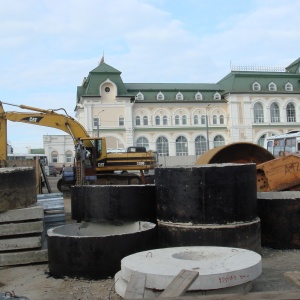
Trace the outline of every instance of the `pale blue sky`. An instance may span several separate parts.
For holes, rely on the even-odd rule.
[[[230,72],[230,63],[240,65],[253,65],[286,66],[299,57],[300,31],[299,23],[300,0],[184,0],[22,0],[12,0],[1,3],[0,18],[0,64],[1,68],[0,77],[1,101],[16,104],[23,104],[47,109],[64,107],[72,117],[76,101],[76,89],[88,72],[97,66],[104,51],[105,62],[121,71],[124,82],[188,82],[215,83]],[[63,134],[63,132],[48,128],[9,122],[8,127],[8,139],[17,153],[25,151],[27,146],[34,148],[42,147],[42,136],[46,134]],[[16,110],[15,107],[4,105],[6,111]]]

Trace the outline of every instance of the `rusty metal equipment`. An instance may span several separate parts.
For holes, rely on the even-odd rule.
[[[292,153],[286,156],[283,155],[277,159],[268,151],[264,148],[258,145],[250,143],[234,143],[209,150],[198,159],[196,163],[198,165],[204,164],[225,163],[256,163],[257,175],[257,192],[264,192],[288,190],[300,190],[300,153],[298,152]]]

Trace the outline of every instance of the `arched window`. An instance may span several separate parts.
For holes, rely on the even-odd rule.
[[[279,123],[280,121],[280,115],[279,106],[275,101],[273,104],[272,102],[270,109],[271,119],[271,123]]]
[[[217,135],[214,139],[214,148],[219,147],[225,145],[225,140],[223,136],[219,135]]]
[[[141,125],[141,121],[139,116],[136,116],[135,121],[136,126],[137,126]]]
[[[272,81],[269,85],[269,91],[276,91],[277,89],[277,87],[275,83],[273,82]]]
[[[70,165],[73,161],[72,156],[72,152],[71,151],[67,151],[65,154],[65,161],[66,163],[70,163]]]
[[[201,124],[204,125],[206,124],[206,116],[205,115],[201,115]]]
[[[187,117],[188,116],[184,115],[182,117],[182,125],[187,125]]]
[[[263,107],[261,103],[258,102],[254,104],[253,113],[254,111],[254,123],[263,123],[264,121],[264,116]]]
[[[159,137],[156,141],[156,150],[158,155],[161,156],[169,156],[169,152],[168,139],[164,137]]]
[[[288,91],[293,91],[293,85],[292,84],[288,82],[285,86],[285,90]]]
[[[180,119],[179,115],[176,115],[175,118],[175,125],[180,125]]]
[[[293,103],[288,103],[286,110],[286,114],[287,122],[296,122],[296,118],[295,107]]]
[[[124,117],[123,116],[119,116],[119,126],[124,126]]]
[[[203,98],[201,93],[199,92],[198,91],[195,95],[195,100],[202,100]]]
[[[145,147],[148,151],[149,149],[149,142],[147,138],[143,137],[139,137],[137,140],[136,145],[138,147]]]
[[[58,152],[57,151],[53,151],[52,153],[51,151],[51,162],[54,163],[58,163]]]
[[[224,116],[222,115],[219,116],[220,124],[224,124]]]
[[[205,137],[203,136],[197,136],[195,140],[195,151],[196,155],[201,155],[207,151],[207,142]]]
[[[136,100],[144,100],[144,96],[140,91],[136,96]]]
[[[199,123],[199,117],[196,115],[194,115],[193,119],[194,125],[198,125]]]
[[[183,94],[180,92],[179,91],[176,95],[176,100],[183,100]]]
[[[166,115],[164,115],[163,118],[163,125],[168,125],[168,119]]]
[[[217,91],[214,95],[214,100],[221,100],[221,96]]]
[[[260,91],[261,89],[261,87],[259,83],[258,82],[254,82],[256,83],[253,83],[252,88],[253,91]]]
[[[184,156],[188,155],[188,144],[187,139],[183,136],[179,136],[176,140],[176,156]]]
[[[264,147],[264,143],[266,138],[266,135],[265,134],[263,135],[258,139],[258,143],[256,143],[262,147]]]
[[[148,124],[148,118],[149,117],[145,116],[143,118],[143,125],[147,126]]]
[[[217,116],[215,115],[213,115],[213,123],[214,125],[217,124]]]
[[[160,91],[157,95],[157,100],[164,100],[164,94],[161,92]]]
[[[155,118],[155,125],[160,125],[160,118],[161,117],[157,116]]]

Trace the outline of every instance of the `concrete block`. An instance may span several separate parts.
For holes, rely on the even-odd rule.
[[[30,220],[43,219],[44,216],[43,207],[39,206],[32,206],[26,208],[11,210],[4,212],[0,212],[0,223],[15,222]]]
[[[39,263],[48,261],[48,251],[45,249],[41,250],[35,250],[18,252],[2,253],[0,253],[0,266],[20,265],[23,264]]]
[[[43,231],[44,226],[43,225],[43,221],[34,221],[36,222],[16,223],[12,223],[0,224],[0,238],[4,236],[11,236],[27,234],[42,233]]]
[[[27,249],[37,248],[41,248],[42,243],[41,240],[41,236],[36,236],[38,237],[30,237],[14,238],[0,239],[0,252],[3,251],[9,251]]]

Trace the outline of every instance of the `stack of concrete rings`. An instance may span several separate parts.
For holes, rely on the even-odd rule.
[[[228,163],[226,164],[213,164],[184,167],[160,168],[155,170],[158,229],[158,241],[159,247],[198,246],[218,246],[244,248],[260,253],[261,249],[260,219],[257,214],[256,164],[238,164]]]

